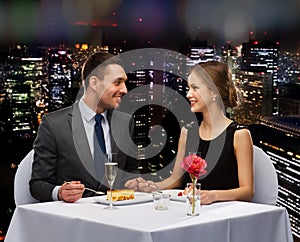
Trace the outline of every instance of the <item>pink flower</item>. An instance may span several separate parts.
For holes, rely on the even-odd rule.
[[[207,172],[206,170],[207,164],[205,160],[195,154],[191,154],[188,156],[184,157],[183,161],[180,164],[183,169],[188,172],[191,176],[196,178],[198,179],[201,175],[205,175]]]

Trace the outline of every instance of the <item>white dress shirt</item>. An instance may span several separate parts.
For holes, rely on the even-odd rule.
[[[94,157],[94,144],[95,122],[96,124],[95,117],[96,113],[86,105],[86,104],[81,97],[79,104],[79,108],[82,118],[83,123],[85,128],[85,133],[86,131],[88,141],[91,151],[91,152]],[[111,141],[109,133],[109,125],[107,117],[107,110],[100,114],[102,114],[104,118],[102,119],[101,124],[103,129],[105,142],[106,149],[107,153],[111,153]]]

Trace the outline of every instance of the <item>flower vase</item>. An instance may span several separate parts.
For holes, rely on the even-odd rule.
[[[186,201],[186,209],[187,215],[192,216],[198,216],[200,213],[200,206],[201,201],[199,192],[197,195],[197,191],[199,191],[201,187],[201,183],[197,183],[197,179],[192,179],[192,181],[191,183],[187,183],[187,187],[186,191],[188,191]]]

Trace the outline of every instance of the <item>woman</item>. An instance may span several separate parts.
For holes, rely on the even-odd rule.
[[[253,145],[251,135],[247,128],[226,117],[223,107],[230,108],[236,108],[240,103],[238,92],[231,78],[231,72],[227,64],[220,62],[212,61],[198,64],[192,68],[188,78],[189,91],[187,97],[191,104],[191,111],[196,113],[201,112],[203,118],[199,125],[191,125],[182,129],[179,141],[178,151],[172,175],[163,181],[155,183],[151,181],[146,181],[134,184],[127,184],[130,188],[130,185],[136,185],[138,190],[149,192],[156,190],[179,188],[184,188],[187,182],[190,182],[189,174],[180,167],[180,163],[183,159],[190,151],[194,151],[195,143],[198,146],[197,151],[201,152],[201,156],[208,162],[207,175],[200,177],[199,181],[201,184],[201,204],[209,204],[218,201],[241,200],[250,201],[253,195]]]

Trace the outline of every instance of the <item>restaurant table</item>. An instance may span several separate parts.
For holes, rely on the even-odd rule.
[[[74,203],[54,202],[31,204],[18,206],[15,211],[4,242],[77,242],[81,241],[88,242],[96,241],[111,242],[151,242],[155,241],[162,242],[170,241],[177,242],[187,241],[212,242],[293,242],[288,214],[285,208],[281,207],[236,201],[228,202],[221,202],[208,205],[202,205],[200,216],[186,216],[185,202],[171,201],[168,210],[160,211],[154,210],[153,202],[149,202],[119,206],[116,210],[103,209],[106,205],[99,204],[92,198],[84,198]]]

